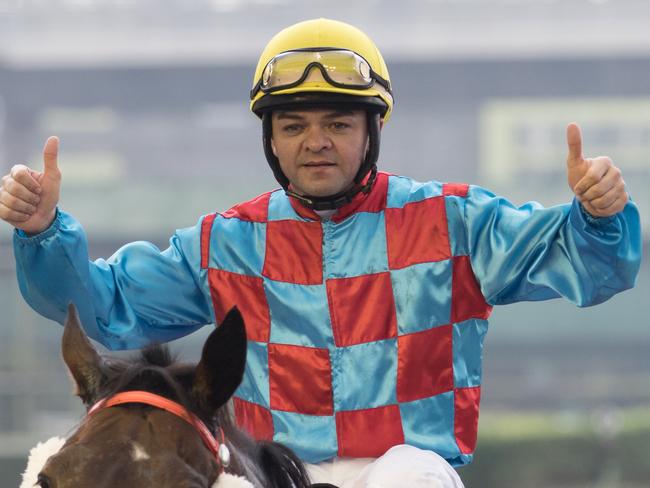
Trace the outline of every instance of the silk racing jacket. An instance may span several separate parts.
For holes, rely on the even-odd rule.
[[[492,306],[525,300],[545,300],[562,296],[581,307],[596,304],[633,285],[640,263],[641,238],[638,211],[632,202],[614,217],[594,219],[576,202],[545,209],[533,202],[517,207],[479,187],[460,184],[420,183],[408,178],[380,173],[370,195],[360,195],[325,221],[278,189],[227,210],[202,217],[195,227],[177,231],[164,252],[145,242],[128,243],[107,260],[88,261],[86,237],[79,223],[61,210],[51,228],[32,238],[16,231],[14,243],[19,285],[25,299],[38,313],[63,323],[68,302],[76,303],[88,335],[111,349],[136,348],[186,335],[209,323],[219,323],[234,304],[242,311],[248,334],[247,369],[233,402],[238,423],[255,437],[283,442],[312,464],[337,456],[377,457],[394,445],[405,443],[437,452],[455,466],[470,463],[475,449],[481,388],[482,347]]]

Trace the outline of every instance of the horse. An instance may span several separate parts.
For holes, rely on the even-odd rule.
[[[37,486],[41,488],[101,487],[214,488],[257,487],[284,488],[303,488],[311,486],[303,464],[290,449],[272,441],[255,441],[235,425],[228,402],[243,378],[246,358],[246,332],[241,313],[234,307],[205,340],[200,360],[196,365],[177,363],[166,346],[154,345],[140,351],[139,356],[128,360],[103,357],[97,352],[83,331],[75,307],[70,304],[62,338],[62,354],[76,387],[76,392],[88,411],[76,430],[46,462],[32,481],[24,481],[22,486]]]

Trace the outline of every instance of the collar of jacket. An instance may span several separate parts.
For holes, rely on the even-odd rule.
[[[363,211],[368,212],[379,212],[385,208],[389,174],[380,171],[370,192],[366,194],[362,193],[357,194],[351,202],[338,209],[329,219],[335,223],[337,223],[356,213]],[[290,203],[297,214],[304,218],[309,220],[320,221],[320,216],[313,210],[305,206],[297,199],[289,196]]]

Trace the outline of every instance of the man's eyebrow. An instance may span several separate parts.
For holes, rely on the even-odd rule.
[[[341,110],[337,110],[329,113],[324,116],[327,118],[334,118],[348,116],[353,116],[354,114],[355,113],[351,110],[347,110],[343,109]]]
[[[277,114],[277,119],[280,120],[286,119],[293,120],[300,120],[304,119],[304,117],[300,115],[293,112],[288,112],[278,111]]]
[[[303,115],[290,111],[277,111],[277,120],[302,120],[305,118]],[[329,119],[347,116],[354,116],[354,110],[341,109],[337,109],[332,111],[325,114],[324,117]]]

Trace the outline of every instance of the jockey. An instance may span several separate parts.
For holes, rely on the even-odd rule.
[[[432,181],[423,183],[377,170],[381,131],[393,109],[392,87],[386,64],[372,40],[355,27],[323,18],[296,24],[278,33],[262,52],[253,80],[250,109],[262,119],[264,153],[281,187],[223,212],[202,216],[196,226],[177,231],[164,252],[143,241],[127,245],[107,260],[88,261],[86,234],[73,217],[57,207],[61,177],[57,164],[58,139],[50,137],[44,150],[45,170],[39,173],[18,164],[3,180],[0,196],[0,217],[16,227],[14,245],[19,285],[24,298],[38,313],[62,323],[68,302],[76,303],[88,334],[111,349],[135,348],[184,336],[211,322],[219,323],[233,305],[238,305],[245,319],[248,338],[247,371],[233,403],[238,423],[256,437],[284,442],[307,462],[314,481],[348,487],[463,486],[454,468],[471,462],[476,443],[481,384],[482,346],[493,305],[563,297],[580,306],[595,305],[634,285],[640,262],[641,237],[638,211],[627,195],[620,172],[608,157],[583,158],[579,127],[568,126],[567,176],[575,197],[571,203],[545,208],[534,202],[518,207],[478,186]]]
[[[334,210],[348,204],[359,193],[369,193],[376,179],[381,127],[389,118],[393,107],[393,99],[387,67],[380,52],[371,39],[351,25],[324,19],[300,23],[283,30],[268,43],[258,62],[253,81],[250,109],[262,119],[264,152],[276,179],[288,195],[299,201],[302,205],[315,210]],[[308,110],[313,108],[364,112],[367,120],[367,145],[352,184],[346,181],[341,190],[331,194],[322,187],[313,195],[301,193],[290,187],[292,183],[281,166],[290,163],[278,160],[277,151],[274,147],[273,127],[279,113]],[[317,172],[324,172],[322,165]]]

